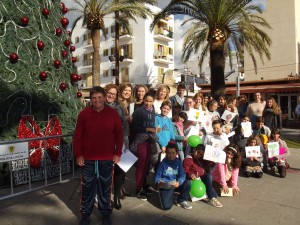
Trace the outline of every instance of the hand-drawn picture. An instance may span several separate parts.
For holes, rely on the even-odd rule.
[[[227,123],[230,123],[232,119],[236,116],[236,114],[231,112],[227,110],[225,110],[221,117],[221,119],[225,120]]]
[[[261,157],[260,146],[246,146],[245,148],[246,158],[255,157]]]
[[[272,157],[280,155],[279,154],[279,143],[277,142],[270,142],[272,143],[267,143],[268,151],[268,158],[272,158]]]
[[[251,122],[241,122],[241,124],[243,131],[244,137],[250,137],[252,135],[252,131]]]
[[[225,163],[226,155],[226,154],[223,150],[214,148],[213,146],[207,145],[206,144],[205,151],[203,158],[206,160],[212,161],[214,162]]]

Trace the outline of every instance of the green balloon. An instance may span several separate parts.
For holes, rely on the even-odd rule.
[[[192,147],[196,147],[200,144],[202,144],[202,139],[197,135],[191,135],[188,139],[188,144]]]
[[[191,183],[190,194],[194,197],[199,198],[203,197],[206,193],[206,189],[205,185],[201,180],[195,179],[194,180],[193,179]]]

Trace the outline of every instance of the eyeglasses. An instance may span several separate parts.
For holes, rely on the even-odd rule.
[[[116,93],[107,92],[107,94],[112,96],[116,96]]]

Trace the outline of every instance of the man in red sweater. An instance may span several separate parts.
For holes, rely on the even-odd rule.
[[[105,105],[106,94],[104,88],[97,86],[91,89],[90,94],[91,107],[85,108],[78,116],[73,143],[74,145],[74,152],[76,159],[76,163],[82,168],[82,185],[81,208],[82,217],[80,225],[88,225],[90,221],[90,216],[92,212],[94,204],[95,196],[97,193],[98,203],[98,208],[103,217],[103,224],[111,224],[110,215],[112,210],[110,202],[111,198],[111,189],[113,169],[113,165],[118,163],[120,160],[123,142],[123,130],[120,118],[117,111]]]

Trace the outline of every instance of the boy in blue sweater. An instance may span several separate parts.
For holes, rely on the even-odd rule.
[[[157,133],[156,134],[158,138],[158,142],[160,146],[163,153],[167,152],[166,151],[166,147],[168,143],[171,139],[175,141],[175,137],[173,125],[171,119],[167,116],[169,113],[171,109],[171,102],[169,101],[165,101],[161,104],[160,111],[161,109],[161,114],[155,116],[155,127],[159,127],[161,128],[161,132]]]
[[[187,202],[189,196],[190,186],[191,186],[190,182],[186,182],[186,175],[183,168],[182,163],[177,157],[178,151],[178,147],[174,140],[171,140],[166,147],[166,157],[159,164],[155,176],[155,182],[159,188],[159,192],[162,208],[162,209],[167,210],[171,209],[173,202],[173,197],[174,191],[178,191],[180,193],[175,203],[176,205],[186,209],[191,209],[192,207]]]

